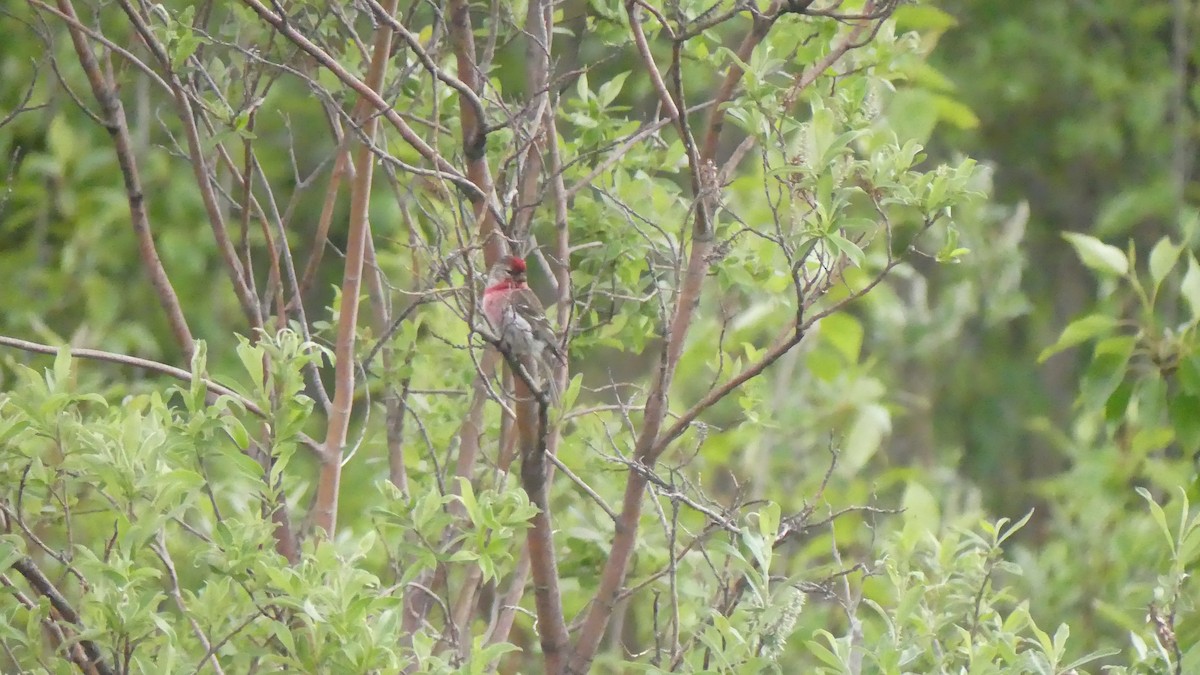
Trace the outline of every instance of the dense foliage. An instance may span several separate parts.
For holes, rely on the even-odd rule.
[[[892,1],[549,2],[313,3],[22,0],[0,10],[0,282],[0,628],[4,672],[668,672],[944,673],[1200,672],[1200,636],[1189,577],[1200,557],[1195,458],[1200,450],[1200,271],[1194,177],[1200,13],[1186,3],[899,3]],[[503,349],[478,311],[483,270],[507,251],[523,255],[569,353],[551,402],[521,359]]]

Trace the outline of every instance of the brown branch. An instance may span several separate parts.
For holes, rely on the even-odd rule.
[[[549,398],[545,391],[537,389],[531,375],[530,363],[518,358],[497,342],[493,345],[504,357],[514,375],[514,393],[517,431],[522,455],[521,483],[530,500],[540,510],[531,519],[526,541],[534,587],[535,604],[538,620],[538,632],[543,653],[546,674],[557,675],[562,672],[569,643],[561,602],[548,494],[548,476]]]
[[[748,63],[754,50],[765,37],[773,26],[782,0],[774,0],[765,15],[754,15],[751,28],[744,37],[736,52],[737,60],[730,63],[724,79],[718,88],[713,107],[708,120],[701,156],[711,160],[715,159],[727,110],[724,105],[732,96],[744,73],[739,63]]]
[[[536,95],[525,106],[535,112],[528,119],[529,140],[527,146],[517,150],[517,192],[510,224],[509,239],[518,243],[527,240],[529,223],[539,202],[538,189],[542,148],[547,143],[555,143],[548,125],[553,117],[550,107],[550,39],[551,8],[544,2],[528,2],[526,21],[527,82]],[[558,579],[547,501],[538,505],[542,513],[532,519],[527,545],[540,552],[540,559],[531,567],[537,589],[555,589],[547,596],[539,596],[539,624],[544,650],[547,673],[558,673],[562,668],[562,654],[570,644],[562,616],[562,602],[557,591]],[[476,591],[482,579],[481,568],[473,567],[462,582],[455,610],[455,624],[463,632],[475,607]],[[504,445],[499,460],[500,470],[507,471],[512,458],[511,449],[512,436],[502,436]],[[522,417],[521,408],[532,404],[528,396],[516,395],[518,435],[522,438],[520,424],[528,424],[528,417]],[[470,453],[471,462],[466,461],[467,454],[460,452],[460,472],[469,472],[474,462],[474,452]],[[522,455],[533,453],[541,459],[547,454],[545,440],[540,451],[522,446]],[[557,616],[556,620],[541,620],[542,608]],[[545,492],[548,479],[545,474],[537,488]],[[463,642],[461,649],[466,650],[470,646]],[[476,114],[482,119],[481,107]],[[485,366],[484,373],[493,370]],[[549,579],[543,578],[548,574],[554,575]],[[514,123],[515,131],[522,130]],[[531,502],[535,495],[529,494]]]
[[[473,201],[478,200],[482,203],[487,199],[489,193],[481,191],[477,184],[450,165],[437,151],[422,140],[393,108],[377,91],[347,71],[336,59],[316,45],[301,33],[286,18],[276,14],[258,0],[242,0],[245,4],[278,30],[281,34],[327,69],[344,84],[352,89],[396,129],[403,139],[423,157],[437,168],[440,176],[452,182],[466,193]]]
[[[484,108],[483,103],[477,94],[477,83],[471,85],[451,75],[441,68],[422,46],[418,37],[410,31],[400,22],[387,13],[377,0],[365,0],[374,13],[374,17],[397,33],[429,73],[456,91],[465,105],[469,106],[478,120],[484,120]]]
[[[531,527],[526,531],[531,573],[534,583],[534,596],[538,619],[537,623],[546,674],[555,675],[562,672],[569,644],[562,608],[553,538],[553,530],[549,505],[546,454],[546,442],[548,413],[546,400],[531,404],[519,400],[517,404],[517,426],[522,449],[521,482],[530,500],[540,510],[530,520]],[[516,389],[518,397],[529,388],[518,379]],[[536,412],[536,419],[528,419],[531,412]],[[528,430],[535,430],[534,434],[522,433]]]
[[[403,447],[403,432],[405,420],[405,403],[411,382],[411,376],[405,376],[399,384],[388,378],[383,379],[386,439],[388,450],[389,478],[393,485],[407,496],[409,492]],[[389,330],[390,316],[390,306],[377,260],[373,239],[367,241],[365,273],[367,277],[368,293],[375,332],[380,335],[379,344],[382,349],[383,368],[385,373],[391,374],[395,349],[386,343],[384,335]],[[406,366],[410,365],[416,349],[410,344],[405,360]]]
[[[179,112],[178,118],[184,129],[190,159],[196,184],[202,198],[218,250],[244,314],[252,328],[261,328],[263,323],[256,297],[250,290],[246,280],[247,272],[241,264],[225,223],[224,217],[213,189],[212,177],[195,120],[196,116],[186,87],[172,68],[171,60],[164,47],[150,29],[144,18],[132,5],[129,0],[117,0],[138,34],[167,73],[167,80],[174,95]]]
[[[116,93],[116,86],[111,77],[103,73],[87,41],[70,0],[58,0],[59,9],[65,18],[74,48],[104,117],[105,127],[112,138],[125,187],[133,229],[138,241],[138,249],[142,264],[158,296],[177,344],[181,347],[185,361],[190,361],[194,350],[194,342],[178,298],[159,257],[145,208],[145,200],[122,103]]]
[[[554,549],[554,533],[550,509],[550,487],[553,471],[546,459],[549,452],[548,400],[542,394],[535,399],[529,395],[532,388],[519,370],[515,396],[517,437],[521,447],[521,484],[538,512],[532,518],[525,538],[529,553],[529,570],[534,586],[534,606],[538,612],[538,632],[546,673],[552,675],[562,674],[570,646],[563,611],[563,599],[558,586],[558,564]],[[551,49],[553,38],[553,0],[529,1],[526,25],[529,87],[538,93],[530,102],[537,115],[530,127],[533,131],[524,167],[523,183],[528,186],[516,213],[511,235],[523,241],[527,236],[526,230],[536,202],[533,195],[541,163],[541,150],[549,144],[556,160],[558,139],[554,132],[550,92]],[[558,250],[561,254],[566,225],[562,175],[552,168],[553,191],[556,195],[556,223],[558,235]],[[543,375],[551,388],[566,374],[564,364]],[[557,281],[562,284],[569,264],[568,259],[559,257]],[[559,304],[560,317],[570,305]],[[527,215],[523,221],[516,218],[522,213]]]
[[[460,129],[466,166],[466,179],[474,189],[467,192],[477,224],[477,236],[483,247],[485,265],[489,267],[507,253],[508,245],[496,226],[501,220],[493,205],[494,189],[491,172],[486,155],[486,120],[472,102],[460,96]],[[484,355],[472,386],[472,399],[457,433],[459,447],[455,475],[470,480],[479,452],[485,406],[489,393],[486,378],[488,373],[494,372],[499,353],[490,349]],[[468,0],[450,0],[447,21],[449,38],[455,53],[458,78],[466,88],[478,95],[483,85],[477,62],[473,28]],[[412,632],[420,627],[431,606],[433,597],[419,590],[445,574],[444,566],[440,565],[434,572],[424,574],[406,597],[403,624],[404,635],[403,644],[409,644]],[[460,482],[454,480],[451,491],[457,494]],[[452,525],[443,535],[444,540],[451,538]],[[475,299],[472,294],[471,307],[474,315]],[[467,588],[468,593],[474,594],[474,589]]]
[[[570,334],[570,320],[572,312],[572,290],[569,268],[570,245],[567,208],[568,194],[563,183],[563,172],[553,111],[546,115],[551,191],[555,206],[556,254],[553,267],[558,283],[558,324],[566,334]],[[487,645],[507,641],[530,572],[529,546],[523,550],[501,605],[487,633]],[[547,443],[546,459],[572,477],[568,469],[555,457],[561,437],[560,428],[556,425],[551,431]],[[553,369],[559,391],[564,391],[568,378],[568,363],[565,359]],[[594,498],[615,522],[617,515],[592,490],[589,495]],[[573,481],[588,493],[590,489],[583,481],[573,477]],[[553,478],[553,467],[548,467],[546,474],[547,483]],[[493,662],[488,669],[494,671],[499,662]],[[567,354],[567,345],[563,345],[563,353]]]
[[[116,353],[99,350],[82,348],[71,348],[69,354],[73,357],[125,365],[162,374],[184,382],[191,382],[195,379],[190,371],[147,359]],[[264,419],[269,419],[268,414],[252,401],[233,390],[208,378],[200,377],[199,381],[203,383],[208,392],[210,401],[219,396],[227,396],[253,414]],[[0,346],[7,346],[25,351],[53,356],[59,354],[62,348],[0,335]],[[300,433],[297,438],[319,456],[322,452],[322,446],[306,435]]]
[[[558,675],[562,672],[570,643],[563,614],[549,502],[550,466],[547,462],[549,429],[547,400],[542,396],[533,398],[523,373],[518,372],[515,390],[516,424],[522,459],[521,482],[530,500],[540,510],[531,518],[526,540],[533,582],[538,632],[543,655],[545,672],[549,675]],[[531,126],[534,135],[526,156],[524,182],[531,187],[536,184],[542,146],[557,141],[548,137],[552,131],[549,89],[551,59],[553,2],[549,0],[529,1],[526,22],[529,86],[538,93],[531,103],[538,116]],[[536,202],[530,193],[519,206],[530,217]],[[520,221],[515,216],[513,236],[525,240],[525,232],[518,232],[516,226]],[[557,373],[544,373],[543,378],[552,385]],[[565,266],[566,260],[559,260],[559,266]]]
[[[311,250],[303,275],[296,298],[298,303],[311,286],[317,273],[326,247],[334,209],[336,204],[341,182],[348,169],[349,161],[349,155],[348,148],[340,146],[336,151],[336,157],[333,169],[331,173]]]
[[[668,119],[674,120],[680,115],[675,102],[668,91],[665,83],[656,65],[643,29],[637,0],[625,0],[624,5],[629,21],[635,44],[661,103]]]
[[[59,18],[68,24],[69,28],[76,30],[102,45],[112,52],[120,55],[166,92],[171,93],[171,87],[151,68],[144,62],[125,49],[105,37],[100,33],[80,22],[73,10],[69,14],[50,6],[39,0],[26,0],[27,3]]]
[[[692,230],[691,250],[657,370],[644,408],[643,423],[635,444],[634,459],[650,469],[661,452],[659,434],[668,409],[667,399],[672,379],[699,300],[713,242],[710,202],[714,202],[719,185],[716,180],[715,157],[726,111],[725,106],[745,72],[736,61],[730,64],[716,95],[707,125],[703,147],[698,149],[690,131],[687,115],[678,116],[678,129],[687,153],[696,208]],[[588,671],[619,597],[634,549],[647,479],[642,473],[631,471],[628,476],[620,515],[616,525],[609,558],[604,567],[596,594],[587,611],[566,672],[581,675]],[[738,58],[744,63],[773,26],[774,20],[758,14],[738,50]],[[673,98],[679,108],[686,109],[682,80],[681,43],[675,42],[673,53]],[[777,13],[780,0],[774,0],[770,15]]]
[[[528,544],[523,550],[500,608],[487,632],[487,645],[496,644],[507,640],[531,571],[530,548]],[[560,299],[559,312],[559,326],[568,326],[565,317],[569,314],[570,280],[565,265],[558,265]],[[545,449],[540,455],[552,465],[562,466],[555,457],[560,439],[560,430],[557,426],[550,430]],[[565,232],[565,200],[561,199],[561,179],[555,189],[558,215],[562,225],[559,234],[560,253],[569,241]],[[553,376],[557,378],[560,392],[566,380],[567,365],[565,361],[556,367]],[[556,144],[552,140],[551,151],[551,173],[561,178],[561,173],[555,170],[557,151]],[[544,482],[548,485],[553,477],[553,466],[546,466]],[[593,491],[592,495],[615,521],[616,516]],[[492,663],[490,669],[495,670],[497,663]],[[555,564],[551,559],[546,565]],[[567,256],[562,254],[561,259],[566,260]],[[553,129],[552,116],[549,121]],[[507,469],[506,463],[501,469]]]
[[[148,546],[151,550],[162,563],[167,573],[169,592],[177,610],[187,619],[194,635],[200,644],[206,651],[205,661],[200,661],[202,665],[211,662],[211,666],[216,675],[225,675],[224,671],[212,650],[212,642],[204,632],[199,623],[188,609],[183,596],[176,568],[167,548],[163,530],[159,530],[156,542]]]
[[[702,413],[747,382],[760,374],[799,343],[804,338],[804,332],[794,326],[788,330],[787,335],[758,360],[722,385],[711,390],[678,418],[658,439],[649,456],[651,464],[657,459],[673,440],[682,435],[694,420]]]
[[[85,675],[98,675],[99,671],[78,643],[70,644],[62,625],[57,621],[58,617],[53,611],[50,615],[42,618],[41,623],[49,633],[50,641],[56,650],[61,648],[65,650],[69,659],[76,664]],[[38,603],[24,593],[7,575],[0,573],[0,585],[9,589],[11,596],[15,598],[17,602],[31,612],[36,611],[38,607]],[[5,649],[12,663],[17,661],[10,650]],[[46,663],[39,659],[44,665]]]
[[[371,235],[368,211],[375,157],[367,146],[360,146],[355,154],[349,221],[337,339],[335,346],[335,390],[325,442],[325,454],[319,477],[314,518],[315,526],[324,531],[324,536],[332,538],[335,533],[342,461],[342,449],[346,442],[353,402],[356,364],[354,351],[361,284],[368,239]],[[380,26],[376,31],[365,87],[373,94],[381,89],[391,46],[392,32]],[[374,139],[379,117],[373,114],[360,121],[364,137]],[[385,0],[387,15],[395,14],[398,0]],[[283,28],[294,31],[289,24],[283,22]]]
[[[62,594],[36,565],[31,558],[26,557],[17,560],[12,566],[31,586],[50,601],[52,607],[64,620],[83,631],[83,627],[78,614]],[[114,671],[107,665],[100,650],[93,641],[81,638],[77,641],[82,647],[92,667],[102,675],[112,675]]]
[[[502,237],[496,236],[498,223],[491,209],[487,209],[487,201],[493,198],[494,189],[491,172],[486,155],[487,127],[486,121],[473,106],[468,104],[460,98],[460,127],[463,151],[466,162],[466,176],[477,189],[470,197],[477,223],[479,239],[484,247],[485,264],[489,267],[505,254],[508,247]],[[458,78],[473,92],[481,92],[483,84],[477,62],[473,28],[468,0],[449,0],[448,25],[450,39],[455,53]]]

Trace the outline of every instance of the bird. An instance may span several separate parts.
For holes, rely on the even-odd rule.
[[[551,369],[552,365],[565,363],[565,358],[542,304],[527,283],[525,259],[510,255],[500,259],[490,268],[481,302],[482,312],[504,348],[517,357],[529,356],[539,373],[530,373],[536,378],[542,378],[549,386],[551,395],[555,394]]]

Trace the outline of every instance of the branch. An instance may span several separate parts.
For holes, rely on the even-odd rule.
[[[487,127],[481,111],[473,105],[473,100],[460,96],[460,127],[462,148],[466,163],[466,181],[474,188],[467,192],[477,224],[477,236],[483,247],[485,265],[489,267],[506,253],[508,246],[497,225],[503,222],[495,203],[493,180],[486,153]],[[479,441],[483,428],[483,416],[488,394],[486,375],[494,370],[498,356],[495,350],[487,350],[472,385],[472,399],[457,433],[459,451],[455,471],[458,477],[470,479],[479,453]],[[468,0],[450,0],[448,4],[448,35],[455,53],[458,78],[467,89],[477,94],[482,88]],[[407,592],[404,612],[402,645],[411,644],[411,636],[421,625],[431,606],[432,596],[417,591]],[[422,584],[413,587],[428,586],[431,579],[444,574],[444,567],[440,565],[436,571],[421,576]],[[460,482],[455,480],[451,489],[457,495]],[[476,297],[471,294],[471,309],[474,316]],[[452,524],[443,535],[443,539],[450,539]]]
[[[531,526],[527,532],[527,542],[538,620],[538,631],[545,662],[545,672],[551,675],[562,673],[569,642],[562,607],[548,498],[547,451],[549,399],[546,392],[535,387],[525,363],[497,344],[512,372],[516,375],[514,391],[516,422],[522,457],[521,482],[530,500],[540,510],[530,520]]]
[[[478,225],[478,236],[484,247],[485,264],[490,266],[505,254],[507,247],[502,237],[496,236],[500,221],[486,203],[494,199],[494,187],[486,153],[487,128],[485,119],[477,114],[477,110],[460,98],[460,125],[463,152],[466,162],[466,175],[477,190],[469,196]],[[475,92],[482,91],[482,83],[476,57],[473,27],[468,0],[449,0],[449,14],[448,19],[449,35],[455,53],[458,76],[469,89]]]
[[[296,299],[297,303],[303,297],[315,279],[324,251],[328,244],[328,237],[338,193],[342,179],[348,169],[348,150],[340,146],[335,151],[336,157],[333,169],[330,176],[322,208],[320,213],[311,251],[303,273]]]
[[[656,65],[643,29],[637,0],[625,0],[624,5],[628,18],[636,47],[649,74],[653,85],[668,119],[673,121],[679,117],[679,111],[666,86]]]
[[[23,557],[13,563],[12,568],[22,575],[31,586],[50,601],[52,608],[66,621],[83,631],[79,616],[75,610],[52,583],[34,563],[31,558]],[[92,640],[80,638],[79,642],[95,670],[102,675],[113,675],[114,671],[107,665],[100,650]]]
[[[440,176],[452,182],[466,193],[472,200],[485,200],[489,194],[483,191],[470,179],[459,172],[418,136],[393,108],[377,91],[352,75],[333,57],[305,37],[285,18],[274,13],[258,0],[243,0],[243,2],[303,51],[311,56],[344,84],[352,89],[396,129],[403,139],[436,168]]]
[[[137,357],[93,349],[77,348],[68,348],[72,357],[120,364],[162,374],[184,382],[191,382],[196,379],[191,372],[169,365]],[[227,396],[258,417],[269,420],[268,414],[252,401],[231,389],[212,380],[201,377],[200,380],[209,392],[208,397]],[[0,346],[6,346],[30,352],[55,356],[59,354],[62,348],[52,346],[0,335]],[[322,446],[306,435],[299,433],[298,438],[302,444],[314,451],[319,457],[322,453]]]
[[[51,612],[48,616],[42,618],[41,623],[48,630],[51,644],[56,650],[61,648],[65,650],[68,658],[78,666],[82,672],[88,675],[98,675],[98,670],[78,643],[71,643],[64,632],[63,627],[58,622],[55,614]],[[21,591],[6,574],[0,573],[0,584],[10,590],[10,594],[21,605],[31,612],[37,609],[38,603]],[[6,648],[5,652],[9,655],[10,662],[17,662],[12,652]]]
[[[698,416],[747,382],[760,374],[799,343],[805,335],[803,330],[793,327],[788,336],[777,344],[760,359],[724,384],[711,390],[678,418],[670,428],[660,436],[651,451],[649,457],[651,464],[657,459],[673,440],[681,436]]]
[[[556,242],[552,268],[557,282],[558,325],[569,335],[573,308],[572,288],[570,274],[570,241],[568,223],[568,194],[563,181],[563,169],[554,113],[555,106],[549,106],[544,117],[546,142],[548,149],[548,174],[555,215]],[[526,546],[513,574],[509,589],[488,633],[487,645],[506,641],[530,572],[530,548]],[[560,439],[560,429],[556,424],[547,440],[545,457],[554,467],[547,467],[545,480],[548,484],[552,479],[555,466],[561,470],[595,500],[615,523],[618,515],[588,486],[555,457]],[[565,391],[568,375],[569,360],[565,358],[554,369],[552,376],[558,384],[557,391]],[[561,351],[566,355],[568,345],[564,344]],[[492,663],[489,668],[494,670],[497,663]],[[547,26],[552,27],[548,18]]]
[[[635,445],[634,459],[649,469],[667,445],[659,435],[668,408],[667,399],[672,379],[699,300],[713,242],[714,226],[709,202],[715,202],[719,188],[714,161],[726,112],[725,106],[745,72],[736,61],[729,64],[724,80],[718,89],[708,121],[702,148],[697,148],[685,114],[678,117],[679,133],[687,154],[696,209],[692,230],[691,250],[656,374],[644,408],[643,423]],[[609,558],[604,567],[596,594],[587,612],[566,673],[581,675],[588,671],[617,602],[634,549],[647,477],[640,472],[632,471],[628,474],[621,513],[616,526]],[[737,51],[739,62],[748,62],[752,53],[774,24],[781,0],[775,0],[767,16],[757,15]],[[687,109],[682,80],[681,42],[676,41],[673,50],[673,97],[678,108]],[[736,384],[724,393],[717,392],[721,398],[735,388]],[[745,380],[758,374],[747,371]]]
[[[170,58],[165,48],[150,29],[142,15],[130,4],[130,0],[117,0],[138,34],[168,74],[168,80],[179,110],[178,118],[184,129],[191,163],[196,184],[203,201],[217,247],[239,302],[251,327],[257,329],[262,327],[262,319],[256,298],[247,285],[246,276],[247,272],[242,266],[225,224],[224,217],[213,189],[210,170],[204,155],[204,150],[196,123],[196,116],[184,84],[172,69]],[[60,0],[60,4],[70,1]]]
[[[39,0],[25,0],[29,4],[55,16],[67,23],[69,27],[83,34],[124,58],[166,92],[171,93],[171,87],[151,68],[144,62],[125,49],[105,37],[100,33],[80,22],[72,10],[69,14],[50,6]]]
[[[374,13],[374,17],[397,33],[415,55],[428,72],[453,89],[458,93],[462,102],[471,107],[476,118],[480,120],[484,120],[484,107],[474,88],[440,68],[420,43],[418,36],[409,31],[404,25],[394,18],[379,4],[378,0],[366,0],[367,4]]]
[[[342,461],[342,449],[346,442],[353,402],[356,364],[354,349],[364,260],[370,235],[368,211],[375,157],[367,146],[360,146],[355,155],[349,221],[337,339],[335,347],[335,390],[325,441],[325,453],[318,484],[314,518],[315,526],[324,531],[324,536],[332,538],[335,533]],[[371,60],[365,86],[372,95],[382,87],[391,45],[392,32],[380,26],[376,31]],[[374,138],[378,124],[378,115],[368,115],[362,122],[362,133],[368,139]],[[385,0],[387,15],[395,14],[398,0]],[[294,31],[288,23],[284,22],[280,29]]]
[[[68,28],[77,56],[105,118],[105,127],[112,138],[125,187],[133,229],[138,241],[138,249],[142,264],[157,294],[177,343],[180,347],[186,360],[190,361],[193,353],[194,342],[178,298],[159,257],[145,208],[145,199],[133,151],[125,114],[112,79],[103,73],[87,41],[70,0],[57,0],[62,14],[67,20]]]

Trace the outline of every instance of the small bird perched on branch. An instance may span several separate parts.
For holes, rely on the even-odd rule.
[[[540,378],[549,385],[550,392],[553,396],[555,391],[551,368],[556,363],[564,363],[565,359],[542,305],[527,283],[525,260],[519,257],[505,256],[491,267],[482,299],[482,311],[503,346],[517,357],[529,356],[539,372],[530,374],[536,378]]]

